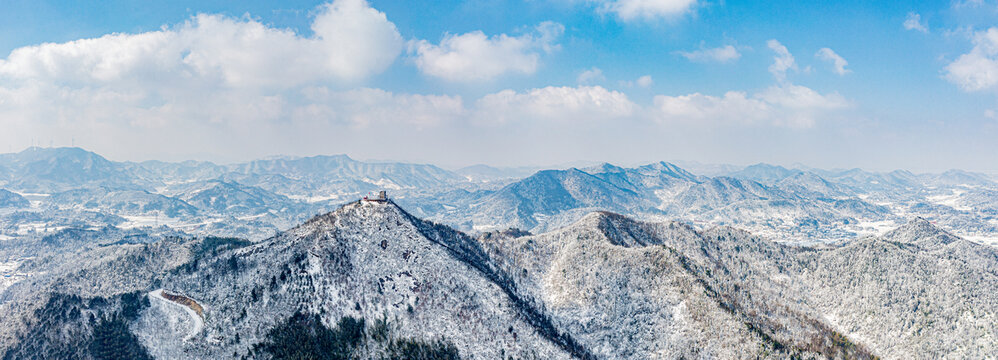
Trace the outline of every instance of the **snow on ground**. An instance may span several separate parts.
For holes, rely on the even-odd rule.
[[[881,221],[862,221],[850,230],[854,232],[861,237],[864,236],[878,236],[896,228],[900,225],[891,220],[883,220]]]
[[[344,196],[340,194],[331,194],[323,196],[294,195],[290,195],[284,194],[289,198],[294,200],[303,201],[310,203],[315,203],[334,200],[337,200]]]
[[[994,235],[976,235],[962,234],[956,233],[960,237],[970,241],[982,244],[987,245],[998,247],[998,236]]]
[[[403,188],[390,180],[382,178],[377,180],[374,180],[369,178],[365,178],[361,180],[371,184],[377,185],[379,187],[391,190],[400,190]]]
[[[162,296],[164,289],[158,289],[149,293],[149,297],[155,301],[159,301],[164,302],[169,305],[186,313],[190,320],[191,326],[189,329],[188,334],[184,339],[184,341],[189,341],[201,333],[204,327],[203,319],[192,309],[186,306],[169,300]]]
[[[27,277],[27,274],[15,272],[20,265],[21,261],[10,261],[8,262],[0,262],[0,293],[10,286]]]
[[[237,217],[237,219],[243,221],[247,221],[261,218],[269,214],[270,213],[260,213],[262,214],[253,215],[249,215],[245,216]]]
[[[937,204],[947,206],[959,211],[968,211],[972,210],[972,208],[959,205],[960,197],[967,191],[960,189],[952,189],[952,194],[947,194],[935,195],[927,196],[926,199],[931,202]],[[960,185],[965,187],[968,185]]]
[[[44,202],[47,198],[51,196],[51,194],[39,193],[27,193],[23,192],[11,191],[23,197],[29,201],[30,207],[36,209],[40,207]]]
[[[19,266],[20,262],[16,261],[12,261],[8,262],[0,262],[0,274],[7,274],[12,272]]]
[[[65,226],[50,226],[44,222],[31,222],[33,223],[18,224],[15,233],[17,235],[25,235],[37,233],[43,233],[43,234],[56,232],[68,228]]]
[[[472,226],[472,228],[474,232],[485,232],[494,230],[498,229],[496,226],[492,225],[481,225],[477,224]]]
[[[41,193],[27,193],[23,192],[11,191],[17,194],[27,198],[30,197],[47,197],[51,196],[51,194]]]
[[[166,225],[171,227],[178,226],[179,220],[174,218],[170,218],[165,216],[149,215],[120,215],[128,221],[118,226],[121,228],[128,229],[147,226],[152,227],[157,227],[161,225]]]
[[[184,358],[184,347],[189,344],[186,340],[199,333],[203,325],[200,318],[185,306],[170,301],[162,297],[162,289],[158,289],[147,294],[150,300],[150,306],[143,310],[136,322],[131,327],[133,332],[146,347],[154,358],[163,359],[179,359]]]

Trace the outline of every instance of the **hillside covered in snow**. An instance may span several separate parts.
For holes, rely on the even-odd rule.
[[[867,235],[880,235],[916,216],[938,224],[969,240],[987,244],[998,243],[998,181],[986,175],[956,170],[935,174],[915,174],[903,170],[880,174],[859,169],[829,170],[759,164],[745,167],[725,166],[707,176],[693,173],[669,162],[658,162],[628,168],[607,163],[577,168],[496,168],[480,165],[451,171],[427,164],[358,161],[344,155],[272,158],[225,165],[194,161],[172,163],[156,161],[116,162],[79,148],[32,148],[18,153],[0,154],[0,240],[46,236],[64,229],[100,229],[107,226],[157,232],[163,227],[192,236],[229,236],[261,241],[321,213],[331,211],[368,193],[387,190],[395,200],[417,216],[448,225],[465,232],[478,233],[515,227],[535,234],[564,227],[595,211],[610,211],[647,221],[682,221],[700,230],[723,225],[735,226],[780,242],[812,243],[837,241]]]
[[[284,358],[319,353],[355,358],[402,358],[420,353],[424,358],[663,359],[688,358],[883,358],[888,359],[985,358],[998,351],[998,256],[994,247],[964,240],[918,217],[886,234],[811,246],[783,244],[726,225],[701,229],[676,221],[640,221],[610,212],[591,212],[564,227],[535,235],[519,230],[488,231],[472,235],[419,218],[393,202],[352,202],[262,241],[209,237],[192,238],[173,233],[152,234],[114,228],[59,233],[42,239],[3,243],[0,254],[6,261],[3,274],[19,278],[0,290],[0,312],[6,314],[0,332],[0,355],[14,360],[48,353],[54,358]]]

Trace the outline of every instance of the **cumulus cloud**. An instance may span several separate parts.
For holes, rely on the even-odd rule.
[[[438,45],[424,40],[410,42],[410,51],[413,55],[416,66],[425,74],[446,80],[459,82],[491,80],[498,76],[509,73],[532,74],[538,69],[540,52],[550,52],[556,49],[555,41],[565,30],[561,24],[545,22],[536,27],[534,33],[517,36],[502,34],[490,37],[479,31],[456,35],[446,35]]]
[[[904,29],[909,30],[913,30],[925,33],[928,33],[928,29],[927,24],[922,22],[920,14],[912,12],[909,12],[907,17],[903,24]]]
[[[700,48],[702,49],[687,52],[685,51],[679,51],[678,54],[691,61],[696,62],[711,62],[726,63],[735,61],[741,57],[740,53],[732,44],[715,48]]]
[[[499,156],[493,149],[521,139],[522,133],[538,134],[538,143],[548,144],[547,132],[575,131],[587,140],[612,139],[607,132],[636,133],[655,125],[648,117],[718,121],[748,119],[750,124],[804,126],[847,104],[838,94],[825,94],[783,83],[758,93],[732,92],[719,97],[698,94],[655,97],[653,106],[636,104],[623,93],[590,84],[604,79],[597,67],[579,76],[579,86],[553,86],[499,91],[469,100],[453,94],[415,94],[365,87],[362,80],[391,66],[406,46],[394,24],[362,0],[339,0],[316,9],[310,36],[268,26],[248,17],[238,18],[200,13],[181,24],[139,34],[112,34],[96,38],[16,48],[0,65],[0,142],[19,146],[26,134],[45,134],[68,145],[72,137],[78,144],[119,159],[164,158],[168,160],[220,155],[239,160],[279,153],[305,154],[350,152],[385,158],[418,152],[427,158],[454,158],[454,142],[466,142],[462,148],[484,150],[464,157]],[[438,44],[409,42],[415,64],[428,75],[456,81],[489,79],[506,74],[537,72],[542,54],[556,51],[563,26],[546,22],[524,34],[487,36],[479,32],[447,36]],[[578,140],[536,147],[542,151],[591,149],[587,143]],[[627,87],[650,87],[654,82],[649,74],[625,82]],[[521,127],[529,131],[482,131],[482,127]],[[790,62],[779,73],[796,67],[786,48],[781,48]]]
[[[188,148],[206,151],[218,146],[218,153],[229,154],[274,141],[279,134],[304,133],[306,128],[294,125],[299,119],[327,131],[333,126],[353,127],[396,113],[395,123],[410,126],[430,126],[426,110],[435,105],[445,120],[460,99],[379,94],[369,91],[356,94],[336,94],[353,100],[366,96],[372,108],[362,115],[350,115],[363,110],[340,101],[308,99],[301,89],[319,86],[348,87],[391,66],[406,45],[396,28],[384,15],[361,0],[338,0],[317,8],[311,26],[313,35],[305,36],[289,30],[270,27],[248,17],[238,18],[200,13],[182,23],[155,31],[133,34],[113,34],[61,43],[48,43],[14,49],[0,65],[0,142],[19,145],[24,134],[42,134],[55,140],[77,138],[77,144],[105,150],[121,147],[138,152],[172,148],[170,155]],[[335,109],[335,116],[304,119],[306,114],[320,114],[322,109]]]
[[[849,64],[846,60],[829,48],[822,48],[817,52],[815,56],[822,60],[829,62],[833,65],[833,69],[835,73],[841,76],[852,71],[844,68]]]
[[[306,38],[287,30],[271,28],[251,19],[237,19],[216,15],[200,14],[176,28],[137,34],[111,34],[99,38],[78,40],[65,43],[51,43],[15,49],[6,60],[0,60],[0,75],[16,79],[52,82],[74,86],[157,85],[181,82],[213,84],[234,87],[254,86],[289,87],[316,80],[356,80],[382,71],[392,63],[402,50],[403,42],[395,26],[363,0],[339,0],[320,7],[312,25],[314,36]]]
[[[947,80],[959,86],[966,91],[977,91],[993,89],[998,85],[998,28],[992,27],[985,31],[976,32],[973,36],[973,42],[974,46],[971,51],[960,56],[944,68],[944,75]]]
[[[697,93],[678,96],[659,95],[654,98],[655,116],[664,121],[685,121],[723,123],[734,123],[750,125],[761,124],[794,127],[812,127],[819,117],[832,111],[850,106],[849,102],[837,93],[823,95],[807,87],[789,84],[785,84],[771,87],[752,95],[739,91],[730,91],[719,97]]]
[[[598,5],[598,9],[602,12],[615,14],[621,20],[628,21],[639,19],[649,20],[649,19],[673,17],[688,12],[697,4],[697,0],[588,0]]]
[[[767,42],[767,46],[776,53],[772,64],[769,68],[769,72],[780,82],[784,82],[786,79],[786,73],[790,70],[797,70],[798,68],[795,59],[785,46],[775,39],[772,39]]]
[[[638,106],[629,100],[625,94],[615,91],[611,91],[599,86],[580,86],[578,87],[545,87],[519,92],[512,90],[505,90],[484,96],[476,102],[477,119],[486,123],[499,124],[517,121],[542,120],[571,122],[572,121],[599,120],[626,117],[634,114]]]

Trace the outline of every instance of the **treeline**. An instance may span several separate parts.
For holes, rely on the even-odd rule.
[[[304,359],[327,360],[368,359],[401,360],[460,360],[458,349],[452,344],[443,339],[427,341],[407,338],[394,338],[389,325],[385,320],[377,320],[370,327],[363,318],[358,319],[348,316],[342,317],[333,328],[325,326],[318,315],[297,312],[286,320],[278,324],[268,332],[265,341],[254,346],[244,358],[270,357],[274,359]]]
[[[152,358],[136,336],[129,329],[128,324],[137,318],[142,309],[150,306],[148,298],[138,291],[110,298],[84,298],[76,295],[52,294],[46,304],[35,312],[35,322],[30,325],[29,330],[19,336],[21,341],[1,356],[3,360],[12,359],[128,359],[143,360]]]

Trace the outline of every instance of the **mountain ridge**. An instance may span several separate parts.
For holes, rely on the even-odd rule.
[[[60,263],[74,263],[95,253],[105,258],[85,272],[69,267],[36,279],[58,293],[97,296],[38,304],[21,331],[38,334],[22,343],[1,344],[7,355],[68,348],[68,340],[38,326],[73,329],[85,340],[98,335],[99,324],[52,316],[80,311],[113,318],[129,307],[138,307],[121,319],[136,343],[155,357],[260,357],[262,349],[282,344],[268,336],[286,320],[315,315],[326,325],[357,318],[365,324],[387,324],[389,336],[400,341],[429,341],[452,347],[463,356],[488,357],[516,354],[560,358],[780,358],[793,357],[872,358],[874,354],[888,358],[911,357],[910,347],[917,345],[923,355],[953,353],[971,357],[987,350],[988,334],[974,325],[995,317],[992,299],[967,297],[975,287],[998,290],[998,276],[974,265],[995,263],[996,251],[960,239],[927,250],[894,240],[914,241],[946,233],[923,219],[914,219],[888,237],[857,239],[840,245],[815,248],[782,245],[728,226],[699,230],[681,222],[645,222],[607,211],[591,212],[566,227],[535,235],[510,230],[476,238],[440,224],[421,219],[389,200],[385,202],[354,201],[258,243],[210,240],[163,240],[146,244],[110,243],[71,255]],[[896,324],[901,333],[849,315],[854,304],[873,313],[877,320],[895,324],[890,316],[928,298],[917,295],[922,290],[972,302],[979,313],[975,324],[940,305],[930,305],[941,312],[928,320]],[[193,331],[179,307],[157,300],[144,304],[139,300],[157,288],[184,295],[204,310],[203,326]],[[929,327],[942,337],[963,339],[952,343],[919,340],[908,332],[913,323]],[[961,274],[971,284],[940,290],[933,274]],[[25,284],[18,287],[1,307],[35,299]],[[383,340],[363,336],[364,348],[368,357],[387,349]],[[849,297],[841,294],[878,292],[899,302],[882,304],[874,297]],[[93,275],[118,268],[117,278],[109,282]],[[895,281],[905,279],[904,294],[891,294]],[[896,264],[908,264],[905,274],[886,271]],[[897,297],[916,293],[914,300]],[[893,346],[884,339],[900,339]]]

